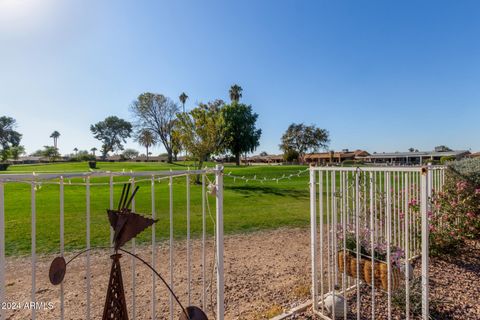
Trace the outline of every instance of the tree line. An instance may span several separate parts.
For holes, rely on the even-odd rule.
[[[95,159],[95,151],[100,151],[104,159],[111,152],[123,151],[122,155],[127,159],[138,156],[138,151],[131,149],[124,150],[124,145],[130,137],[146,149],[147,160],[153,146],[161,144],[166,151],[169,164],[177,159],[179,153],[184,152],[188,159],[195,161],[197,167],[201,168],[204,162],[212,156],[229,154],[233,156],[238,166],[242,156],[255,151],[259,144],[262,130],[257,127],[258,114],[254,112],[252,106],[242,103],[243,88],[235,83],[229,90],[230,103],[217,99],[204,103],[202,102],[188,112],[184,105],[189,98],[185,91],[178,97],[182,107],[170,98],[158,93],[146,92],[139,95],[131,104],[129,108],[132,118],[132,122],[112,115],[90,126],[90,130],[94,137],[102,143],[101,149],[92,148],[90,152],[75,148],[73,157],[82,160]],[[282,136],[280,147],[287,161],[301,160],[305,153],[328,147],[329,137],[328,131],[309,125],[292,123]],[[15,159],[26,151],[20,144],[22,135],[15,130],[16,122],[12,117],[0,117],[0,128],[1,160],[5,161],[9,156]],[[47,146],[31,154],[44,156],[54,160],[59,157],[58,146],[59,132],[55,130],[50,136],[53,140],[53,146]]]
[[[170,163],[177,159],[178,154],[184,150],[190,159],[195,161],[199,168],[210,156],[231,153],[239,166],[241,154],[255,151],[259,144],[262,131],[256,125],[258,114],[254,113],[252,106],[240,102],[243,90],[239,85],[233,85],[230,89],[230,103],[217,99],[204,103],[200,103],[190,111],[185,111],[185,103],[189,96],[184,92],[179,97],[183,109],[170,98],[158,93],[145,92],[139,95],[129,107],[133,118],[132,122],[111,115],[102,121],[91,125],[90,129],[95,138],[102,142],[101,154],[105,158],[109,152],[123,151],[123,145],[129,137],[133,137],[138,143],[146,148],[147,158],[149,153],[148,149],[158,144],[162,144],[167,154],[167,161]]]

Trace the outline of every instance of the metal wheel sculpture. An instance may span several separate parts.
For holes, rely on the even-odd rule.
[[[107,210],[109,221],[114,231],[113,246],[115,253],[111,255],[112,263],[102,320],[128,320],[128,315],[120,263],[121,254],[119,252],[125,253],[139,260],[154,272],[160,279],[167,288],[181,308],[182,312],[180,316],[180,320],[208,320],[207,316],[200,308],[193,306],[184,308],[173,291],[163,278],[153,267],[140,257],[128,251],[120,248],[126,243],[157,221],[140,215],[131,211],[129,207],[139,187],[138,185],[129,198],[130,184],[124,184],[117,210]],[[81,252],[76,255],[67,262],[65,261],[64,257],[57,257],[52,261],[49,272],[49,277],[50,281],[53,285],[57,285],[63,282],[66,272],[67,265],[82,254],[96,248],[92,248]]]

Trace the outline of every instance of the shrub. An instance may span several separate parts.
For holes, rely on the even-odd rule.
[[[94,169],[96,169],[96,161],[89,161],[88,164],[89,164],[89,168]]]
[[[471,159],[470,160],[460,161],[452,163],[448,168],[445,179],[445,183],[442,191],[432,195],[432,212],[429,213],[430,219],[430,247],[433,254],[454,253],[457,248],[467,239],[478,239],[480,236],[480,159]]]
[[[455,161],[456,159],[456,157],[454,156],[443,156],[440,158],[440,162],[443,166],[443,164],[447,164],[449,162]]]
[[[8,168],[10,164],[6,163],[0,163],[0,171],[6,171]]]
[[[286,150],[283,156],[285,161],[290,162],[298,161],[299,157],[299,153],[295,150],[291,149],[287,149],[289,150]]]

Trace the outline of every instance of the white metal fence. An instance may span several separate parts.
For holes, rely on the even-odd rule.
[[[312,296],[314,312],[323,319],[398,319],[429,318],[429,307],[428,303],[429,287],[428,269],[429,265],[428,251],[430,202],[432,191],[441,190],[444,182],[444,167],[368,167],[354,168],[332,167],[310,167],[311,252],[312,258]]]
[[[109,172],[31,174],[0,174],[0,303],[8,302],[9,298],[6,289],[6,272],[5,213],[5,190],[9,184],[28,183],[30,187],[31,227],[31,238],[31,289],[30,298],[32,302],[37,301],[37,280],[40,275],[37,274],[37,225],[38,221],[36,213],[37,203],[36,196],[38,187],[44,184],[58,184],[58,189],[60,230],[59,255],[70,254],[65,252],[65,188],[71,185],[80,185],[85,187],[85,216],[86,232],[85,237],[86,249],[90,249],[92,228],[91,219],[91,186],[104,185],[108,190],[109,197],[106,206],[114,210],[114,185],[124,184],[127,177],[132,186],[140,182],[150,184],[151,213],[152,219],[159,218],[159,211],[156,207],[156,184],[162,180],[168,181],[169,249],[168,261],[169,284],[175,291],[174,274],[178,272],[185,272],[187,284],[187,301],[183,300],[187,305],[194,304],[200,305],[206,311],[208,303],[215,305],[212,311],[216,319],[222,320],[224,315],[223,222],[223,167],[218,166],[214,169],[179,171]],[[175,266],[174,209],[174,182],[185,178],[186,224],[186,270],[180,270]],[[200,275],[194,280],[192,276],[191,213],[190,203],[192,178],[201,175],[201,226],[196,229],[201,229],[200,250]],[[84,260],[85,276],[85,295],[78,297],[79,302],[84,301],[85,307],[83,319],[93,318],[91,309],[92,299],[98,299],[103,301],[104,297],[91,297],[92,286],[90,272],[92,265],[90,252],[87,252]],[[207,195],[207,188],[215,198],[215,215],[212,219],[215,226],[214,253],[208,253],[207,224],[209,207]],[[129,304],[130,319],[135,319],[137,315],[137,277],[136,260],[132,258],[131,265],[131,300]],[[159,284],[152,271],[151,286],[151,296],[142,298],[149,298],[152,319],[163,318],[163,314],[158,314],[156,288]],[[58,315],[53,318],[65,319],[65,289],[62,283],[58,290],[60,305],[54,310]],[[158,242],[154,225],[151,232],[151,265],[156,268]],[[207,258],[213,256],[211,263],[214,267],[215,276],[208,282]],[[176,318],[173,296],[169,296],[169,319]],[[194,301],[190,294],[195,284],[201,292],[199,301]],[[0,319],[7,319],[9,311],[2,308],[0,312]],[[32,308],[30,318],[36,319],[36,308]],[[104,182],[95,183],[90,180],[103,177]],[[215,181],[208,183],[208,175],[215,175]],[[134,238],[130,248],[134,254],[136,249]],[[110,244],[114,234],[110,228]],[[135,211],[135,199],[132,203],[132,210]]]

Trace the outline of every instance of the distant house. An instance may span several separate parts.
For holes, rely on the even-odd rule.
[[[305,155],[304,159],[306,163],[313,163],[321,165],[334,164],[340,164],[345,161],[355,161],[362,160],[370,154],[366,151],[362,150],[349,151],[347,148],[339,152],[332,151],[321,153],[314,153]]]
[[[245,159],[241,159],[242,163],[253,164],[273,164],[282,163],[285,161],[283,157],[283,155],[264,155],[266,156],[254,155],[256,156],[247,157],[245,161]]]
[[[25,157],[20,157],[16,160],[12,159],[8,159],[8,161],[7,162],[11,164],[29,164],[46,163],[51,161],[46,157],[40,156],[23,156]]]
[[[477,153],[473,153],[468,156],[471,158],[480,158],[480,152],[475,152]]]
[[[366,162],[381,164],[400,165],[419,165],[425,163],[426,161],[439,162],[442,157],[451,157],[459,160],[465,157],[469,156],[470,152],[466,150],[458,150],[454,151],[422,151],[404,152],[382,153],[375,153],[365,157]]]

